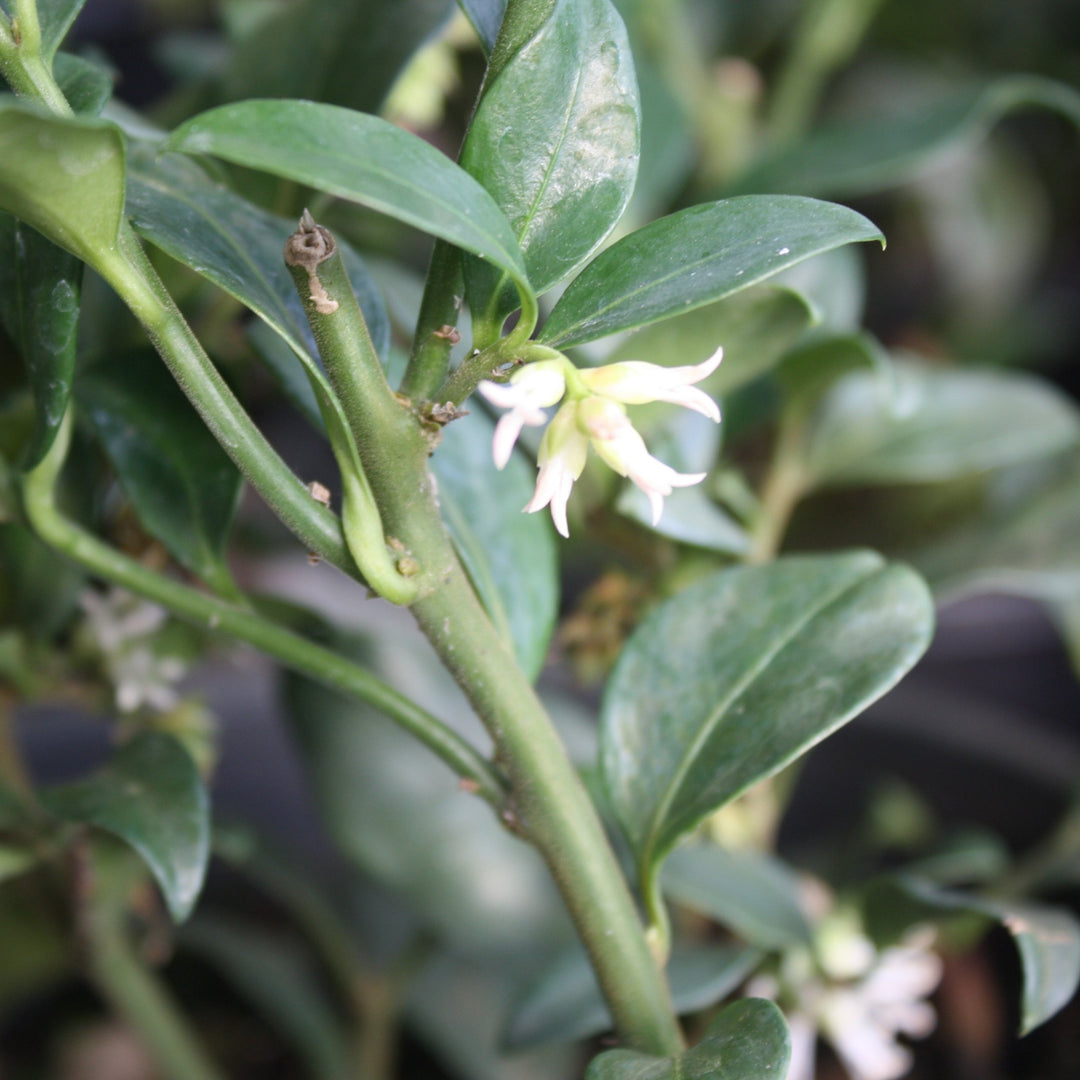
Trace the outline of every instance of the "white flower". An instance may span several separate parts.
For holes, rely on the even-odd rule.
[[[794,1048],[786,1080],[814,1080],[815,1045],[818,1032],[832,1044],[851,1080],[898,1080],[910,1071],[913,1061],[910,1050],[898,1042],[898,1035],[921,1039],[931,1033],[935,1025],[935,1011],[926,999],[941,981],[942,961],[932,950],[934,932],[926,927],[912,932],[898,945],[878,951],[861,931],[858,918],[852,910],[840,908],[828,913],[817,928],[814,951],[800,947],[785,952],[778,977],[758,976],[746,987],[749,995],[780,999],[787,1013]]]
[[[618,402],[626,404],[640,404],[656,401],[668,402],[690,408],[719,423],[721,416],[716,402],[703,391],[693,386],[716,370],[722,359],[724,349],[718,348],[714,354],[698,365],[669,368],[640,361],[627,361],[580,371],[582,380],[591,391]]]
[[[87,628],[114,688],[117,707],[122,712],[132,712],[144,704],[158,711],[165,711],[175,707],[179,699],[174,686],[185,674],[186,666],[179,657],[157,654],[154,645],[154,637],[168,619],[167,612],[159,606],[139,599],[123,590],[115,588],[103,593],[89,589],[80,594],[79,602],[86,616]]]
[[[566,388],[566,380],[561,361],[541,361],[527,365],[514,374],[506,385],[483,380],[477,388],[493,405],[510,410],[501,417],[497,424],[493,444],[493,455],[497,468],[502,469],[506,465],[523,426],[542,426],[547,419],[544,409],[554,405],[563,398]]]
[[[709,396],[692,385],[714,372],[723,357],[720,349],[699,365],[669,368],[636,360],[578,371],[565,357],[534,362],[515,373],[506,385],[483,381],[477,388],[491,403],[509,410],[498,422],[493,441],[493,457],[498,468],[505,466],[523,426],[541,426],[546,420],[545,409],[568,397],[545,431],[538,457],[539,474],[534,495],[524,509],[531,513],[550,505],[553,521],[561,535],[568,536],[567,505],[572,486],[584,470],[589,444],[614,471],[635,483],[649,498],[654,526],[660,521],[664,498],[675,488],[700,483],[706,473],[682,474],[650,455],[642,438],[628,418],[624,405],[661,401],[688,407],[719,423],[720,410]]]

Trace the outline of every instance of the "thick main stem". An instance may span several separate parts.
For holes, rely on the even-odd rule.
[[[498,747],[499,759],[511,780],[511,809],[521,830],[546,859],[589,955],[621,1036],[635,1048],[661,1056],[679,1051],[682,1043],[664,979],[647,946],[638,914],[594,807],[540,701],[483,612],[459,567],[439,591],[412,607],[417,621],[488,727]]]

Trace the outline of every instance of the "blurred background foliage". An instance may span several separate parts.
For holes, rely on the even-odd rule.
[[[1080,695],[1068,665],[1080,666],[1080,468],[1075,401],[1080,392],[1080,8],[1069,0],[620,0],[635,51],[643,107],[642,168],[625,230],[693,202],[753,191],[819,195],[855,206],[885,231],[888,250],[843,248],[742,295],[619,340],[582,347],[576,359],[696,363],[721,342],[728,355],[711,390],[724,399],[722,439],[656,415],[649,444],[679,468],[715,468],[704,488],[676,492],[658,532],[635,497],[599,474],[582,479],[588,538],[564,554],[561,620],[542,687],[583,770],[593,768],[597,688],[643,613],[711,567],[747,552],[784,395],[801,404],[802,487],[783,541],[784,551],[869,546],[914,562],[945,604],[939,641],[914,678],[795,773],[727,808],[710,828],[728,849],[774,853],[830,883],[879,942],[894,938],[897,882],[873,876],[914,864],[930,881],[1076,905],[1080,870]],[[24,821],[3,801],[0,888],[0,1069],[12,1077],[155,1077],[156,1066],[101,1004],[101,957],[86,956],[79,918],[137,924],[140,954],[155,963],[230,1077],[447,1076],[550,1080],[580,1075],[587,1054],[529,984],[571,936],[544,868],[418,747],[382,719],[252,657],[147,612],[127,597],[86,592],[87,581],[5,516],[0,475],[0,710],[20,705],[18,733],[35,777],[51,785],[74,779],[104,757],[115,727],[179,735],[214,782],[216,858],[207,896],[192,923],[176,931],[125,850],[74,845],[42,874],[25,874]],[[67,47],[110,73],[117,117],[130,106],[164,129],[211,105],[252,96],[304,96],[386,115],[455,155],[484,72],[484,44],[451,0],[88,0]],[[1020,974],[1004,933],[970,949],[995,916],[966,909],[946,921],[939,1035],[919,1047],[912,1077],[1064,1079],[1080,1072],[1077,1004],[1019,1043]],[[403,626],[339,597],[331,571],[297,575],[295,551],[259,504],[244,500],[234,534],[233,571],[248,589],[292,597],[296,626],[352,650],[476,738],[479,732],[455,689]],[[768,855],[761,892],[778,906],[769,919],[723,896],[702,912],[691,867],[673,889],[681,932],[700,947],[672,975],[694,1029],[762,958],[796,948],[807,932]],[[227,295],[160,256],[161,271],[216,360],[301,477],[333,477],[332,459],[273,377],[273,349]],[[306,205],[364,256],[389,314],[389,364],[400,364],[418,304],[428,244],[388,219],[240,169],[219,166],[220,177],[264,209],[292,218]],[[139,519],[108,463],[108,430],[78,433],[79,515],[154,566],[173,559]],[[95,278],[84,282],[83,358],[139,348],[137,328]],[[11,461],[29,436],[26,379],[11,340],[0,339],[0,450]],[[90,913],[79,908],[79,881],[91,856],[140,887]],[[576,1035],[603,1033],[586,981]],[[909,923],[952,902],[921,893]],[[578,986],[581,966],[570,950],[557,977]],[[82,401],[94,401],[95,366],[81,363]],[[488,29],[498,4],[463,4]],[[289,714],[307,719],[291,743]],[[843,1074],[823,1058],[820,1080]]]

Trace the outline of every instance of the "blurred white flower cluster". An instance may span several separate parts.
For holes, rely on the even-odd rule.
[[[778,974],[758,976],[747,986],[748,995],[778,999],[787,1014],[792,1037],[792,1059],[786,1080],[814,1080],[817,1039],[819,1035],[831,1044],[852,1080],[898,1080],[909,1072],[914,1061],[910,1049],[899,1042],[897,1037],[924,1038],[935,1029],[936,1013],[926,998],[936,989],[942,974],[942,960],[932,949],[935,934],[930,927],[916,928],[897,945],[878,950],[863,932],[857,915],[849,909],[839,908],[830,912],[818,925],[813,949],[793,949],[784,954]]]
[[[86,628],[114,687],[116,706],[122,713],[130,713],[144,705],[161,712],[175,708],[180,700],[175,685],[185,674],[186,665],[179,657],[158,654],[155,645],[155,637],[169,617],[163,608],[134,596],[121,589],[114,588],[104,592],[88,589],[81,594],[79,603],[86,617]]]
[[[637,485],[649,498],[654,526],[660,519],[664,498],[676,487],[690,486],[704,479],[705,473],[682,474],[650,455],[642,438],[627,416],[625,405],[658,401],[679,404],[720,422],[720,411],[713,399],[693,385],[715,371],[723,356],[720,348],[711,357],[697,365],[670,368],[638,361],[627,361],[590,369],[578,369],[564,356],[532,362],[521,368],[505,383],[481,382],[477,389],[495,406],[509,410],[497,423],[492,451],[497,467],[504,467],[524,426],[546,426],[538,456],[539,473],[534,496],[523,510],[531,513],[549,506],[557,531],[568,538],[567,505],[573,484],[584,470],[590,445],[608,466]],[[550,422],[544,410],[563,402]]]

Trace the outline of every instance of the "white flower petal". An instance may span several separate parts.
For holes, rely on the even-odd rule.
[[[691,385],[710,375],[719,366],[724,350],[719,349],[701,364],[671,368],[640,361],[627,361],[581,371],[581,378],[591,390],[608,398],[626,404],[642,404],[654,401],[663,401],[687,407],[719,422],[721,414],[715,401],[705,393]]]

